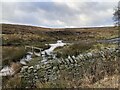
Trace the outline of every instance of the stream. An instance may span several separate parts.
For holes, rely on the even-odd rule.
[[[56,49],[58,47],[63,47],[63,46],[67,44],[65,43],[63,43],[62,40],[58,40],[57,43],[53,44],[49,44],[50,48],[45,50],[41,52],[43,60],[42,61],[42,62],[46,62],[47,60],[46,55],[49,55],[47,56],[52,55],[54,56],[52,57],[56,56],[53,54],[54,49]],[[5,66],[1,69],[0,74],[0,76],[7,76],[15,74],[14,73],[13,67],[12,69],[10,66]],[[32,57],[33,53],[31,52],[27,52],[27,55],[20,60],[20,63],[23,65],[27,65],[27,61],[28,62],[32,60]],[[36,56],[41,56],[37,53],[35,53]]]
[[[120,43],[120,37],[115,38],[103,40],[99,40],[98,42],[103,43]]]

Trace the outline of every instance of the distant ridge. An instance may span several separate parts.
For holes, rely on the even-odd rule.
[[[59,30],[64,29],[85,29],[98,28],[112,28],[116,26],[98,26],[84,27],[73,27],[67,28],[69,27],[65,28],[67,27],[63,28],[65,27],[57,27],[59,28],[53,27],[49,27],[41,26],[29,25],[15,24],[13,24],[1,23],[1,25],[9,25],[18,26],[31,27],[39,28],[50,29],[54,30],[61,29]]]
[[[68,41],[72,41],[70,42],[76,41],[76,42],[80,41],[80,42],[84,40],[94,41],[102,39],[107,39],[117,37],[118,33],[118,29],[115,27],[94,27],[90,28],[92,27],[82,28],[49,28],[34,26],[25,25],[9,24],[1,24],[2,26],[3,43],[4,47],[5,46],[15,45],[14,46],[20,45],[24,45],[28,44],[28,45],[32,43],[36,44],[43,42],[51,42],[59,40]]]

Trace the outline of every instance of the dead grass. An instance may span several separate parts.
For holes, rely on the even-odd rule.
[[[72,55],[76,56],[79,55],[79,54],[84,52],[84,53],[88,51],[90,49],[92,49],[94,44],[90,43],[89,44],[85,42],[83,43],[76,43],[72,45],[65,46],[61,48],[56,48],[55,51],[57,53],[57,57],[61,57],[66,58],[69,56],[74,56]]]
[[[2,81],[3,84],[2,85],[3,90],[4,88],[7,89],[11,89],[15,88],[13,89],[22,88],[21,85],[21,78],[19,74],[17,74],[13,77],[4,77]]]
[[[56,41],[56,40],[60,39],[71,42],[74,41],[78,42],[79,41],[85,40],[87,43],[88,39],[90,41],[95,41],[100,39],[104,39],[113,38],[118,36],[118,30],[114,27],[94,28],[77,28],[57,29],[43,28],[30,26],[18,25],[12,25],[4,24],[5,25],[2,25],[3,29],[2,31],[4,35],[2,36],[3,42],[3,48],[2,52],[3,56],[3,65],[9,64],[14,61],[18,61],[26,54],[23,47],[12,47],[14,46],[33,45],[37,46],[44,47],[43,43]],[[81,67],[79,73],[81,73],[77,76],[74,76],[75,73],[74,68],[71,70],[65,70],[61,71],[61,76],[57,81],[47,82],[41,83],[39,80],[36,84],[37,87],[40,88],[67,88],[85,87],[96,88],[102,88],[114,87],[118,87],[118,78],[120,78],[120,77],[115,71],[119,69],[119,61],[115,58],[119,58],[113,56],[114,58],[107,56],[103,59],[106,61],[102,61],[104,60],[100,58],[95,58],[96,61],[91,63],[87,62],[80,62]],[[65,47],[64,49],[58,49],[55,51],[62,52],[62,57],[70,55],[77,55],[82,52],[89,50],[93,45],[89,44],[85,44],[81,45],[77,44],[69,47]],[[16,75],[16,76],[8,78],[6,77],[2,77],[5,78],[7,79],[5,80],[4,78],[3,84],[5,88],[12,88],[21,87],[21,79],[19,74]],[[20,66],[15,64],[14,63],[13,68],[17,68]],[[100,48],[103,46],[101,45],[96,45],[95,48]],[[29,63],[31,64],[35,63],[33,62]],[[119,72],[120,74],[120,71],[118,71]],[[71,72],[70,74],[68,73]]]
[[[38,44],[38,42],[48,42],[55,41],[59,39],[61,39],[65,41],[75,41],[88,40],[93,41],[103,39],[113,38],[118,36],[118,31],[116,27],[111,27],[95,28],[65,28],[59,29],[47,28],[35,27],[31,26],[17,25],[4,24],[2,25],[2,29],[3,37],[2,35],[3,43],[2,43],[5,47],[6,45],[8,46],[12,45],[13,46],[20,45],[18,46],[23,45],[30,44],[30,43],[34,44]]]
[[[120,84],[119,86],[120,82],[120,75],[114,75],[112,76],[105,76],[104,79],[102,79],[98,81],[92,85],[88,86],[91,88],[120,88]]]
[[[8,47],[4,46],[6,47],[2,47],[2,63],[3,67],[5,65],[10,65],[11,62],[16,62],[23,58],[26,54],[26,52],[24,48],[25,47]]]

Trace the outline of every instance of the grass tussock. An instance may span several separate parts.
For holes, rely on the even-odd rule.
[[[62,48],[58,48],[54,51],[57,53],[57,57],[61,57],[66,58],[69,56],[74,56],[72,55],[76,56],[79,55],[79,54],[84,52],[84,53],[88,51],[88,50],[93,48],[93,44],[91,43],[87,44],[89,43],[78,43],[74,44],[71,45],[67,46],[66,46]]]
[[[2,63],[3,67],[4,65],[8,65],[12,62],[16,62],[23,58],[26,54],[26,52],[24,48],[25,47],[2,47],[2,60],[3,58]]]

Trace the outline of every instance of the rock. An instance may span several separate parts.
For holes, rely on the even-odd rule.
[[[27,69],[33,69],[35,67],[32,66]]]
[[[36,68],[37,70],[40,69],[40,65],[36,65]]]

